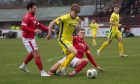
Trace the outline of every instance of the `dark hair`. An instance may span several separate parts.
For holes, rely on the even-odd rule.
[[[80,6],[77,4],[72,4],[71,9],[71,11],[75,11],[76,13],[80,13]]]
[[[34,5],[38,5],[34,2],[29,2],[26,7],[28,11],[30,7],[31,9]]]
[[[94,17],[91,19],[96,21],[96,18]]]
[[[116,4],[113,6],[113,8],[118,7],[116,8],[120,8],[120,6]]]

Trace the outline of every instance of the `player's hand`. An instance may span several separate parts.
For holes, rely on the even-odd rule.
[[[47,40],[50,40],[51,36],[51,34],[48,34],[46,37]]]
[[[123,24],[118,24],[119,27],[123,26],[121,25]]]
[[[107,72],[105,70],[98,66],[96,67],[99,71],[103,72]]]
[[[50,71],[47,73],[50,75],[54,75],[54,73]]]
[[[41,33],[43,31],[39,29],[37,29],[33,31],[36,33]]]

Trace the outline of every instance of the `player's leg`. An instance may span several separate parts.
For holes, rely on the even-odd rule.
[[[73,76],[81,71],[88,63],[88,59],[86,58],[80,59],[76,58],[75,57],[71,63],[73,63],[73,66],[71,67],[75,68],[74,71],[73,70],[70,74],[69,72],[69,76]]]
[[[22,64],[22,66],[21,64],[19,68],[23,71],[28,72],[30,71],[27,69],[27,65],[33,58],[33,57],[32,53],[29,53],[26,57],[26,58]]]
[[[100,47],[97,51],[97,56],[99,56],[103,49],[105,49],[110,43],[111,45],[112,40],[111,39],[107,39]]]
[[[70,46],[66,49],[70,52],[71,52],[67,57],[65,61],[62,63],[62,67],[61,70],[62,74],[66,75],[66,69],[70,63],[73,58],[74,58],[77,53],[77,51],[73,45],[71,46]]]
[[[117,37],[118,43],[119,53],[121,57],[123,57],[128,56],[124,54],[124,49],[123,44],[122,33],[119,31],[118,30]]]
[[[51,67],[49,72],[47,73],[51,75],[55,74],[58,69],[61,65],[58,61],[56,64],[55,64]]]
[[[32,53],[29,53],[24,61],[25,64],[27,65],[33,58],[33,57]]]
[[[61,65],[64,61],[65,59],[66,61],[66,57],[63,57],[63,58],[51,67],[49,72],[47,73],[52,74],[56,73],[57,75],[57,72],[56,72]]]
[[[110,32],[107,39],[100,47],[97,51],[97,55],[98,57],[104,48],[106,48],[110,43],[111,45],[112,40],[114,37],[115,33],[111,32]]]
[[[21,64],[19,68],[20,68],[20,70],[27,72],[29,72],[28,68],[27,70],[27,65],[33,58],[33,56],[31,52],[32,52],[32,49],[30,45],[31,40],[23,38],[22,39],[23,43],[25,47],[28,52],[28,54],[25,59],[23,63],[22,62],[22,66]]]
[[[39,54],[37,45],[35,39],[34,39],[29,42],[29,43],[32,49],[31,53],[33,54],[36,66],[37,66],[41,74],[41,76],[50,76],[50,75],[46,73],[43,69],[43,67],[40,54]]]
[[[75,48],[72,43],[72,40],[71,42],[66,40],[61,41],[63,40],[61,40],[59,43],[59,44],[63,50],[64,54],[66,54],[66,58],[67,57],[65,61],[63,62],[59,68],[58,67],[57,73],[61,73],[60,72],[64,75],[66,75],[66,69],[70,63],[71,61],[75,56],[76,53],[77,55],[77,50]]]
[[[62,41],[62,39],[59,43],[59,44],[63,50],[64,52],[67,56],[66,60],[63,62],[57,71],[58,74],[60,72],[64,75],[66,75],[66,69],[70,63],[73,58],[74,58],[77,53],[77,51],[73,45],[72,42],[66,40]],[[68,52],[70,53],[67,53]]]
[[[39,50],[36,50],[32,51],[32,53],[34,56],[35,63],[38,68],[40,72],[41,76],[50,76],[50,75],[46,73],[43,69],[43,67],[40,55],[38,51]]]
[[[96,40],[96,33],[98,32],[94,31],[93,32],[93,36],[92,45],[95,46],[97,45]]]
[[[62,49],[64,54],[67,56],[71,53],[67,50],[67,48],[66,43],[65,45],[63,41],[63,44],[62,41],[59,41],[58,43]],[[60,74],[61,72],[61,68],[63,67],[64,61],[63,59],[63,61],[59,67],[56,72],[56,74]],[[66,59],[65,58],[65,60],[66,60]]]
[[[67,57],[65,61],[64,60],[64,64],[63,67],[67,67],[70,63],[73,58],[74,58],[77,53],[77,51],[73,45],[67,48],[69,52],[71,52]]]

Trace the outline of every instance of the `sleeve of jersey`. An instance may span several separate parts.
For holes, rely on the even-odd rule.
[[[113,13],[110,18],[110,22],[113,22],[115,17],[114,17]]]
[[[86,50],[89,50],[89,48],[86,42],[83,43],[86,45]]]
[[[21,29],[24,31],[34,32],[34,30],[28,27],[27,28],[28,19],[24,18],[26,19],[23,19],[21,26]]]
[[[48,27],[47,27],[44,25],[40,23],[39,22],[37,26],[41,29],[45,31],[48,31]]]
[[[56,24],[59,24],[61,22],[65,22],[67,18],[67,17],[68,16],[64,15],[62,16],[61,16],[56,19],[55,20]]]
[[[99,26],[99,25],[97,24],[96,26],[98,30]]]
[[[91,28],[92,27],[90,23],[89,27]]]
[[[97,67],[97,65],[94,59],[90,53],[90,51],[88,49],[86,52],[86,55],[88,59],[92,64],[93,66]]]

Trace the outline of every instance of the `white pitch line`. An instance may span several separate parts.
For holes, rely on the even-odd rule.
[[[56,59],[62,58],[64,56],[57,56],[47,59],[47,62],[51,62]]]
[[[57,56],[47,59],[47,62],[51,62],[55,60],[63,57],[64,56]],[[9,64],[3,64],[7,66],[12,66],[19,65],[19,63],[11,63]]]

